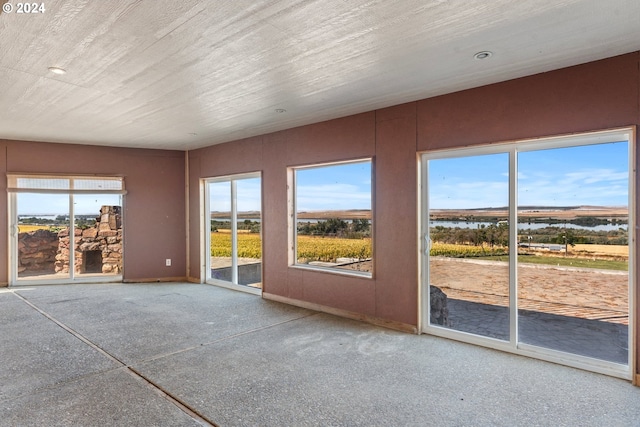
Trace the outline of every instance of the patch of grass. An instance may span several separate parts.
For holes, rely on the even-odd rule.
[[[532,255],[518,255],[518,262],[520,263],[539,264],[546,265],[570,267],[587,268],[601,269],[621,271],[628,271],[628,261],[607,260],[597,259],[562,257],[552,257]],[[508,261],[508,256],[493,256],[479,257],[475,259],[480,259],[498,261]]]

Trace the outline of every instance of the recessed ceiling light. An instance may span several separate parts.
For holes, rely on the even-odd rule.
[[[49,66],[48,70],[55,74],[59,75],[63,75],[66,74],[66,70],[62,68],[58,67],[52,67],[54,66],[50,67]]]
[[[494,54],[490,51],[479,51],[481,52],[477,52],[474,56],[474,59],[478,60],[482,60],[487,59],[493,55]]]
[[[279,108],[274,110],[276,111],[275,112],[280,114],[281,113],[285,113],[286,111],[285,109]]]

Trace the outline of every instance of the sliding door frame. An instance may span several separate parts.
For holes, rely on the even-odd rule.
[[[86,175],[58,175],[36,174],[14,174],[10,173],[6,175],[10,183],[7,188],[8,214],[8,254],[7,258],[9,269],[8,281],[10,286],[76,283],[96,283],[119,282],[123,281],[124,267],[124,243],[122,255],[122,271],[118,274],[97,274],[87,276],[75,272],[75,250],[71,250],[74,246],[74,233],[76,221],[75,215],[74,200],[74,195],[119,195],[121,202],[121,215],[122,225],[125,221],[125,196],[124,177],[114,176]],[[57,278],[49,276],[42,278],[25,279],[18,277],[18,237],[19,233],[18,218],[18,195],[27,193],[38,194],[59,194],[69,197],[69,237],[70,241],[69,260],[69,276]],[[58,180],[67,180],[71,181],[71,187],[66,189],[24,188],[13,185],[22,178],[27,179]],[[120,189],[115,190],[93,189],[77,189],[72,187],[75,180],[83,181],[102,180],[120,182]],[[123,234],[123,244],[125,239]]]
[[[201,224],[202,229],[201,238],[201,275],[203,283],[206,283],[226,288],[257,295],[262,295],[262,289],[246,285],[238,284],[238,267],[237,252],[238,244],[237,235],[238,231],[237,224],[237,181],[245,179],[249,179],[260,178],[260,217],[262,221],[263,208],[262,185],[262,176],[261,172],[251,172],[217,177],[205,178],[201,179],[201,207],[202,205]],[[232,249],[231,272],[231,282],[212,278],[211,275],[211,247],[210,188],[210,184],[222,182],[230,182],[231,242]],[[262,236],[262,222],[261,222],[260,232],[261,240],[261,253],[264,248]],[[261,255],[261,281],[264,273],[264,268],[262,264],[263,255]]]
[[[636,334],[637,318],[636,296],[638,291],[636,267],[636,148],[636,127],[630,127],[605,131],[544,138],[523,140],[489,145],[418,153],[418,200],[419,296],[419,328],[420,332],[483,346],[626,379],[632,379],[636,371]],[[628,244],[629,250],[628,273],[628,313],[629,317],[628,334],[628,364],[624,365],[518,342],[518,309],[517,250],[511,250],[517,247],[518,223],[517,161],[518,153],[557,148],[564,148],[620,141],[620,135],[628,142]],[[507,152],[509,156],[509,295],[509,341],[505,341],[450,329],[430,324],[429,261],[430,241],[429,218],[429,161],[433,160],[478,155],[498,154]]]

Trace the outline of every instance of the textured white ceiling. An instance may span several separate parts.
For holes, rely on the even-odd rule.
[[[14,11],[0,14],[0,138],[170,149],[191,149],[370,110],[640,50],[640,0],[341,0],[267,1],[245,0],[224,1],[202,0],[43,0],[45,13],[17,14],[17,0],[8,0]],[[473,60],[473,54],[486,49],[495,54],[485,61]],[[60,76],[47,71],[51,65],[66,68],[67,74]]]

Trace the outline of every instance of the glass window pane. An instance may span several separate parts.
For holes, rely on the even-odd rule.
[[[17,260],[17,278],[30,280],[45,278],[69,278],[69,245],[70,241],[69,230],[69,195],[63,194],[18,193],[16,197],[18,222]]]
[[[101,194],[97,195],[73,195],[76,240],[75,249],[75,275],[115,275],[122,274],[122,259],[123,237],[121,209],[121,195]]]
[[[237,213],[237,244],[238,284],[261,288],[262,259],[261,220],[261,178],[252,178],[250,179],[241,179],[236,181]]]
[[[524,152],[518,154],[518,240],[518,312],[519,338],[521,342],[561,351],[623,364],[628,364],[629,277],[628,262],[629,237],[628,232],[628,199],[629,195],[628,144],[621,142]]]
[[[508,216],[509,194],[509,157],[507,153],[428,160],[428,196],[430,249],[429,266],[430,324],[478,335],[505,340],[509,340],[509,233]]]
[[[372,216],[371,212],[372,200],[371,180],[372,170],[370,161],[356,162],[295,169],[296,255],[296,265],[345,271],[371,276],[373,263],[372,246]]]
[[[209,215],[210,227],[211,257],[210,261],[211,269],[211,278],[231,282],[232,251],[231,242],[231,185],[230,181],[209,183],[209,204],[210,210]]]

